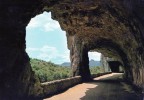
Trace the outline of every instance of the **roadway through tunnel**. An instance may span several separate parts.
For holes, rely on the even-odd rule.
[[[60,94],[52,96],[52,97],[43,100],[143,100],[142,95],[142,94],[137,93],[133,90],[131,85],[127,84],[123,79],[122,76],[124,75],[121,73],[113,73],[105,75],[96,78],[91,82],[83,83],[75,86]]]

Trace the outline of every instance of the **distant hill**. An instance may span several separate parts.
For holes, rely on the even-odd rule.
[[[61,66],[70,67],[71,65],[71,63],[69,62],[65,62],[61,64]]]
[[[92,67],[97,66],[101,66],[101,65],[100,61],[90,60],[89,62],[89,66]]]
[[[101,66],[101,65],[100,61],[90,60],[89,62],[89,66],[92,67],[97,66]],[[68,66],[67,67],[71,66],[71,63],[69,62],[65,62],[60,65],[62,66],[66,66],[64,67]]]

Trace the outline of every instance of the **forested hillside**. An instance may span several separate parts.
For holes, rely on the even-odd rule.
[[[67,78],[71,76],[71,68],[69,67],[65,67],[58,65],[55,64],[51,62],[47,62],[42,60],[35,59],[31,59],[30,62],[33,70],[36,74],[40,80],[40,82],[44,82],[60,79]],[[90,70],[92,74],[94,74],[98,73],[102,71],[102,68],[97,66],[93,67],[90,67]]]
[[[43,82],[55,80],[69,77],[70,75],[70,71],[71,71],[70,67],[63,67],[55,64],[51,62],[47,62],[42,60],[35,59],[31,59],[31,65],[34,72],[35,70],[36,76],[37,74],[41,82]]]

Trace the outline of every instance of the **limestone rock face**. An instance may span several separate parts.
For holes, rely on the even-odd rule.
[[[101,64],[103,68],[104,72],[111,72],[109,71],[116,72],[124,72],[124,71],[123,68],[124,70],[122,62],[117,59],[106,57],[103,55],[101,55]]]
[[[144,82],[144,78],[142,73],[144,68],[143,64],[144,56],[144,42],[143,19],[144,1],[140,0],[126,0],[128,1],[122,0],[92,0],[90,1],[86,0],[74,1],[76,0],[66,1],[68,0],[61,2],[60,2],[49,8],[45,9],[47,11],[51,10],[53,18],[53,19],[58,20],[61,26],[61,28],[67,32],[68,43],[68,47],[71,51],[73,48],[72,44],[77,45],[82,45],[83,49],[87,51],[93,50],[98,51],[109,57],[111,57],[119,60],[124,65],[126,77],[132,82],[136,85],[142,87],[142,86]],[[72,42],[71,37],[75,37],[78,38],[74,40],[77,42]],[[78,55],[83,55],[79,53]],[[79,70],[78,68],[75,69]],[[76,55],[75,58],[77,57]]]
[[[137,86],[141,88],[144,83],[144,12],[144,0],[13,0],[1,0],[0,3],[0,60],[0,96],[1,100],[8,100],[4,98],[14,98],[14,100],[18,100],[15,98],[32,97],[42,94],[42,89],[38,80],[35,76],[31,69],[29,62],[29,58],[25,50],[26,47],[25,42],[25,37],[26,33],[25,29],[31,18],[45,11],[52,12],[52,19],[59,21],[62,29],[66,31],[68,43],[68,47],[70,51],[73,74],[73,76],[80,75],[82,76],[83,80],[89,80],[90,74],[88,63],[88,51],[92,50],[101,52],[106,56],[114,58],[119,60],[124,66],[126,77],[133,83]]]
[[[27,25],[31,18],[31,17],[35,16],[38,11],[37,8],[38,8],[40,12],[40,4],[38,0],[37,1],[33,0],[30,1],[26,0],[19,1],[19,0],[12,1],[10,0],[1,0],[0,3],[0,14],[1,12],[0,21],[0,100],[22,100],[22,99],[31,97],[32,98],[34,97],[41,92],[42,92],[42,88],[40,86],[40,82],[35,78],[34,71],[33,73],[29,62],[29,58],[25,50],[26,47],[25,42],[25,37],[26,33],[25,29]]]
[[[111,71],[107,60],[110,58],[103,56],[105,55],[101,55],[101,61],[100,61],[103,68],[104,72],[110,72]]]

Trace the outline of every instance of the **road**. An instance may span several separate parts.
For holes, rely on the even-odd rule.
[[[105,75],[95,78],[94,81],[86,83],[83,83],[75,86],[60,94],[52,96],[52,97],[43,100],[143,100],[142,98],[142,94],[141,96],[133,91],[133,90],[130,85],[127,84],[123,81],[122,76],[124,74],[120,73],[114,73],[106,75]]]

